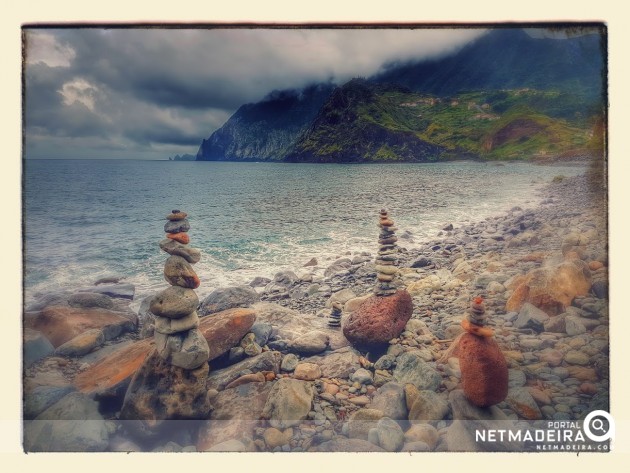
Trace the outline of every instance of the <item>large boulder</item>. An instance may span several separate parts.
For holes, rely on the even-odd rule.
[[[80,393],[70,393],[38,415],[35,419],[24,423],[24,449],[28,452],[86,452],[103,451],[107,448],[109,441],[108,431],[104,420],[98,411],[98,404],[87,396]]]
[[[235,286],[233,287],[219,288],[210,293],[203,301],[200,308],[200,315],[202,316],[234,308],[243,307],[248,307],[260,300],[259,294],[249,286]]]
[[[100,329],[107,341],[117,337],[123,333],[134,330],[136,325],[120,313],[105,309],[97,308],[76,308],[65,306],[50,306],[45,308],[35,317],[25,319],[25,327],[42,332],[52,344],[56,348],[77,336],[91,329]]]
[[[76,390],[70,385],[66,385],[64,386],[38,386],[24,393],[23,415],[24,419],[33,419],[68,394]]]
[[[570,260],[548,268],[538,268],[528,273],[515,289],[506,304],[506,311],[519,311],[524,303],[528,302],[542,310],[549,315],[556,315],[562,313],[572,302],[575,297],[587,295],[591,287],[591,273],[587,264],[579,260]]]
[[[209,362],[226,353],[232,348],[239,344],[241,340],[250,330],[256,320],[256,311],[249,309],[235,308],[202,317],[198,328],[205,338],[208,343],[209,349]]]
[[[445,417],[449,410],[447,401],[438,394],[433,391],[421,390],[415,399],[409,412],[409,420],[414,421],[437,421],[441,420]]]
[[[351,313],[343,328],[343,332],[347,339],[356,346],[365,347],[372,347],[386,344],[392,339],[400,335],[413,312],[413,306],[411,297],[407,291],[401,290],[390,296],[374,296],[366,300],[355,312]]]
[[[268,419],[272,427],[283,429],[297,425],[307,417],[308,413],[311,409],[314,393],[314,389],[312,384],[308,382],[287,378],[282,378],[276,382],[269,395],[262,414],[262,418]]]
[[[141,436],[152,436],[158,434],[167,424],[167,420],[196,419],[206,419],[211,409],[207,393],[206,383],[209,368],[206,362],[198,368],[191,370],[176,367],[161,358],[155,350],[146,359],[134,376],[126,393],[120,415],[121,420],[138,422],[126,422],[125,424],[132,432]]]

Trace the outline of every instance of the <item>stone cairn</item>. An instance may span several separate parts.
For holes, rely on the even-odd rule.
[[[489,407],[502,401],[506,398],[508,389],[508,367],[504,356],[494,338],[494,331],[487,326],[487,317],[482,297],[475,297],[472,302],[470,310],[462,321],[462,326],[465,331],[457,341],[461,373],[461,379],[464,395],[473,404],[480,407]]]
[[[413,303],[410,295],[405,289],[397,290],[394,284],[394,279],[398,271],[397,266],[397,252],[394,222],[390,218],[387,211],[383,208],[379,215],[379,226],[381,230],[379,237],[379,248],[376,260],[377,281],[374,294],[369,297],[353,312],[349,316],[343,327],[344,336],[356,347],[370,349],[387,345],[391,339],[398,337],[411,317],[413,310]]]
[[[155,328],[154,337],[157,351],[161,358],[172,365],[189,370],[196,369],[209,359],[209,348],[206,340],[198,328],[199,322],[197,311],[199,300],[194,290],[201,282],[191,266],[200,260],[200,251],[188,246],[190,240],[188,234],[190,227],[186,213],[179,210],[173,210],[167,217],[165,226],[166,238],[160,242],[160,248],[170,255],[165,263],[164,277],[171,286],[157,294],[151,301],[150,310],[155,316]]]
[[[338,301],[333,301],[331,311],[328,321],[328,326],[331,328],[338,328],[341,326],[342,310],[342,304]]]
[[[378,242],[379,248],[376,260],[377,282],[374,292],[376,296],[389,296],[397,292],[393,282],[398,271],[397,264],[397,252],[395,230],[394,222],[390,218],[386,209],[382,209],[379,215],[380,219],[378,225],[381,229]]]

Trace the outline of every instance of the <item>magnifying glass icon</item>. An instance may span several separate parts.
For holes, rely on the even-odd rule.
[[[595,419],[592,423],[592,429],[597,430],[601,430],[599,431],[605,432],[603,421],[600,419]]]

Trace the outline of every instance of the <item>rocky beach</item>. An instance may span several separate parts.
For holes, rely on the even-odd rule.
[[[466,225],[447,221],[439,233],[406,249],[409,234],[399,224],[397,245],[393,245],[390,219],[382,217],[380,249],[375,208],[374,251],[341,253],[325,263],[314,258],[293,270],[255,277],[249,285],[218,288],[199,301],[194,293],[199,281],[191,265],[199,261],[199,252],[187,246],[186,229],[172,227],[170,237],[158,244],[173,262],[181,260],[191,274],[185,284],[179,284],[177,267],[161,294],[178,292],[169,302],[175,311],[156,303],[155,295],[134,301],[135,287],[117,276],[58,292],[41,294],[24,308],[24,447],[26,451],[245,451],[302,452],[365,451],[413,452],[498,450],[513,451],[536,450],[536,442],[519,441],[487,443],[475,441],[474,430],[480,426],[532,430],[540,423],[580,421],[593,409],[609,410],[608,230],[606,193],[594,191],[587,175],[566,178],[559,175],[543,188],[537,208],[515,207],[505,213]],[[462,320],[483,321],[503,355],[508,367],[507,394],[499,402],[483,407],[473,404],[463,391],[460,337],[465,331]],[[387,343],[351,344],[343,329],[366,301],[373,297],[378,278],[382,297],[391,300],[407,292],[412,301],[411,316]],[[156,357],[158,340],[175,338],[180,333],[193,333],[207,363],[187,362],[176,367]],[[471,301],[482,299],[485,311],[471,314]]]

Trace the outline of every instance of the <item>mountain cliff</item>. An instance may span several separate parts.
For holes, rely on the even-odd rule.
[[[301,90],[274,91],[260,102],[241,106],[223,126],[212,134],[207,140],[203,140],[197,155],[197,161],[254,161],[281,160],[287,150],[295,141],[300,134],[311,122],[334,88],[333,84],[323,83],[309,86]]]
[[[337,88],[331,83],[312,85],[305,89],[274,92],[258,103],[243,105],[225,124],[202,143],[197,154],[197,160],[321,162],[429,161],[469,158],[494,159],[520,159],[561,154],[574,150],[577,155],[588,139],[593,118],[603,116],[605,100],[605,36],[600,29],[582,31],[563,39],[550,39],[548,32],[498,27],[449,56],[427,61],[390,64],[384,66],[379,74],[367,79],[355,79]]]

